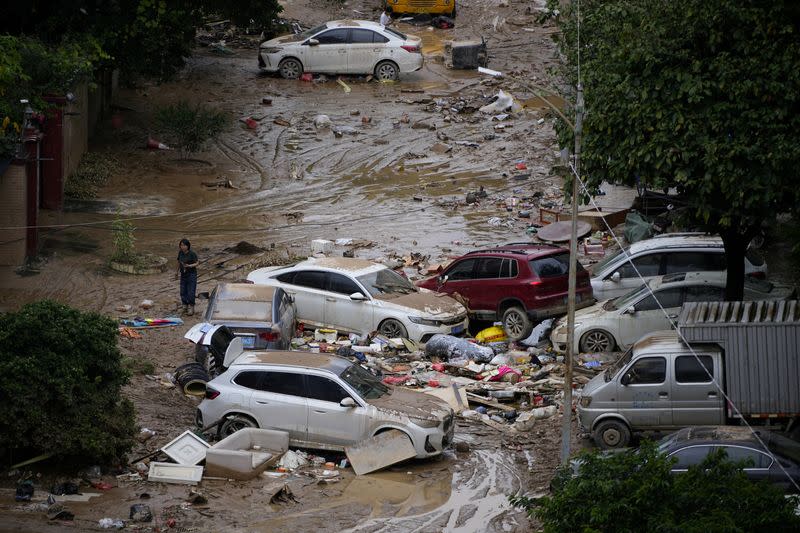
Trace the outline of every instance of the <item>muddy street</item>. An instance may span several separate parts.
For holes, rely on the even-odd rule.
[[[460,3],[456,27],[446,31],[399,21],[397,29],[423,38],[424,69],[401,77],[398,83],[381,83],[362,77],[327,78],[306,82],[259,73],[255,45],[222,57],[200,46],[174,81],[121,90],[115,108],[122,121],[101,123],[90,148],[116,158],[120,167],[95,200],[69,202],[63,212],[43,212],[41,239],[46,260],[24,276],[4,266],[0,278],[0,310],[15,309],[27,302],[48,298],[116,317],[132,317],[143,299],[154,300],[150,315],[167,316],[179,310],[178,289],[171,272],[144,276],[123,275],[107,268],[112,243],[109,222],[119,216],[135,225],[136,249],[173,260],[179,238],[188,237],[201,259],[198,293],[210,291],[217,282],[241,280],[255,268],[308,256],[311,239],[355,241],[336,250],[352,249],[357,257],[384,261],[417,253],[438,264],[476,247],[526,240],[529,222],[516,214],[535,195],[561,202],[561,179],[551,171],[559,159],[549,104],[562,105],[557,99],[542,100],[534,86],[549,86],[548,71],[556,59],[551,36],[556,28],[536,22],[543,1],[498,8],[496,2],[471,0]],[[187,504],[188,487],[127,482],[84,503],[70,503],[78,530],[96,530],[103,517],[126,517],[131,503],[150,504],[161,523],[171,516],[184,531],[286,531],[309,530],[368,532],[433,531],[530,531],[531,521],[507,502],[510,494],[545,491],[558,461],[560,416],[554,416],[524,435],[506,435],[478,422],[459,420],[455,437],[468,452],[447,451],[442,459],[407,463],[361,478],[344,469],[339,483],[321,484],[313,477],[292,474],[285,479],[297,501],[274,504],[263,478],[248,482],[204,481],[200,489],[209,499],[206,505]],[[134,361],[133,376],[124,393],[135,402],[138,425],[154,430],[157,438],[137,445],[131,456],[146,455],[192,426],[197,402],[158,378],[193,357],[191,344],[181,336],[199,317],[186,317],[183,327],[144,331],[141,338],[120,338],[121,348]],[[173,150],[145,150],[156,108],[182,100],[206,104],[226,112],[233,119],[221,137],[205,150],[184,161]],[[337,4],[315,0],[285,1],[285,16],[311,26],[327,20],[351,17],[377,20],[381,8],[360,1]],[[490,67],[508,75],[497,79],[474,72],[447,69],[443,60],[444,40],[487,39]],[[76,530],[14,505],[12,492],[6,489],[0,501],[5,516],[0,530],[31,531]],[[513,96],[522,109],[506,117],[477,111],[502,90]],[[244,240],[262,249],[246,255],[230,248]],[[487,196],[468,205],[464,195],[483,187]],[[314,125],[319,114],[329,117],[330,126]],[[250,117],[257,123],[252,129],[237,119]],[[505,209],[512,196],[516,210]],[[227,181],[231,187],[207,185]]]

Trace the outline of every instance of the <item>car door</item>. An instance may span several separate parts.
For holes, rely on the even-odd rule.
[[[457,291],[469,299],[471,309],[489,310],[497,307],[498,299],[497,294],[509,294],[514,288],[509,286],[508,278],[500,278],[504,259],[496,257],[476,258],[471,280],[463,283],[464,288]]]
[[[643,336],[654,331],[670,329],[670,316],[677,318],[683,299],[683,289],[679,287],[667,287],[665,288],[657,288],[654,292],[657,302],[653,295],[649,294],[633,304],[633,313],[628,312],[628,308],[618,311],[619,321],[618,331],[619,331],[618,341],[623,348],[629,347]],[[659,307],[658,302],[663,307],[664,311]]]
[[[306,378],[306,395],[309,409],[308,428],[308,441],[343,446],[359,442],[367,437],[368,421],[369,417],[367,408],[362,406],[360,402],[343,387],[333,379],[324,376],[308,374]],[[351,397],[356,403],[356,407],[344,407],[340,405],[340,400]]]
[[[383,55],[389,39],[370,29],[360,29],[352,28],[350,34],[350,42],[347,55],[348,65],[347,72],[354,74],[371,74],[377,62]]]
[[[324,320],[326,325],[341,330],[359,333],[367,333],[375,330],[374,311],[374,305],[367,291],[346,275],[330,272],[328,276],[328,284],[325,299]],[[367,300],[352,300],[350,294],[359,293],[365,296]]]
[[[674,369],[674,378],[672,382],[672,398],[673,424],[680,427],[694,425],[719,425],[724,423],[723,408],[723,397],[711,377],[721,382],[721,372],[719,356],[698,354],[697,356],[691,354],[675,356],[673,361]]]
[[[667,427],[672,426],[672,410],[670,400],[669,368],[666,355],[659,355],[639,358],[623,371],[622,376],[617,385],[618,410],[630,422],[634,429],[639,428],[645,429],[653,427]]]
[[[347,71],[348,39],[349,29],[345,28],[336,28],[325,31],[313,37],[319,43],[315,45],[303,44],[308,47],[306,54],[306,64],[303,69],[308,72],[325,73],[343,73]]]
[[[274,319],[280,332],[280,339],[278,345],[279,349],[289,349],[291,340],[294,337],[296,328],[296,315],[295,306],[291,296],[282,289],[276,289],[275,299],[276,305],[273,306]]]
[[[475,268],[477,263],[477,258],[470,258],[457,261],[446,270],[442,275],[447,277],[446,281],[440,285],[436,292],[443,292],[449,294],[457,293],[469,300],[469,307],[471,311],[478,309],[472,302],[472,298],[474,295]]]
[[[722,271],[726,269],[726,257],[723,249],[707,249],[709,250],[691,251],[677,251],[665,252],[665,274],[676,273],[714,271]]]
[[[651,253],[653,254],[640,255],[632,259],[632,263],[627,261],[611,271],[602,281],[601,286],[602,299],[616,298],[640,286],[643,282],[637,273],[637,269],[646,282],[647,281],[662,274],[663,255],[660,253]],[[618,272],[619,274],[619,279],[615,281],[613,275]]]
[[[773,458],[766,453],[748,446],[738,445],[719,445],[726,453],[728,460],[735,462],[741,462],[745,463],[743,470],[749,479],[757,482],[762,480],[775,481],[780,481],[780,477],[773,480],[771,469],[773,462]],[[789,481],[781,471],[782,477],[788,487]]]
[[[284,284],[283,288],[289,294],[294,297],[297,319],[301,322],[319,326],[324,326],[324,309],[327,279],[327,272],[311,269],[295,271],[283,274],[276,278]]]
[[[692,445],[684,447],[669,454],[668,458],[674,458],[676,462],[672,466],[671,472],[675,473],[687,471],[689,467],[699,465],[714,449],[714,445]]]
[[[259,374],[252,377],[254,389],[250,399],[250,409],[255,416],[260,428],[284,431],[288,432],[290,440],[301,441],[307,440],[308,405],[305,396],[304,380],[302,374],[282,371],[265,370],[253,372]]]

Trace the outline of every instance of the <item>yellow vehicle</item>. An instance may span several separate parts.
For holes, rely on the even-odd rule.
[[[454,17],[456,16],[456,0],[385,0],[385,4],[393,13],[398,15],[409,14],[420,14],[443,15]]]

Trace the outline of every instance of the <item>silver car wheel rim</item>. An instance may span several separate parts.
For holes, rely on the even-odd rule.
[[[401,337],[405,336],[402,330],[402,325],[395,321],[388,321],[382,325],[380,329],[382,333],[386,336],[390,338]]]
[[[381,64],[378,69],[378,78],[387,80],[391,80],[395,79],[396,75],[395,69],[392,65],[388,64]]]
[[[621,437],[619,433],[616,429],[607,429],[603,435],[603,439],[608,446],[614,446],[620,442]]]
[[[291,79],[299,77],[299,72],[300,68],[298,62],[291,60],[284,63],[281,67],[281,72],[282,76],[286,78]]]
[[[517,312],[508,314],[506,318],[506,322],[505,326],[508,333],[513,337],[517,337],[521,335],[523,331],[523,321]]]
[[[610,348],[609,344],[610,344],[609,340],[605,334],[600,332],[593,332],[587,335],[585,343],[586,348],[591,352],[604,352],[609,351]]]

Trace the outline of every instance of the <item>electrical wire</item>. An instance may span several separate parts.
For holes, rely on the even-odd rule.
[[[772,453],[758,434],[748,422],[739,409],[723,389],[715,377],[702,362],[694,349],[682,334],[676,323],[670,316],[632,260],[630,255],[605,218],[601,218],[615,242],[619,245],[627,261],[631,266],[636,274],[669,322],[671,327],[686,346],[713,383],[739,418],[749,430],[765,451],[777,464],[795,488],[800,492],[800,487],[787,471],[782,464]],[[588,189],[575,170],[574,166],[570,164],[573,176],[577,179],[584,193],[589,196],[591,202],[595,208],[599,209],[593,197],[588,194]],[[567,333],[574,336],[574,331]]]

